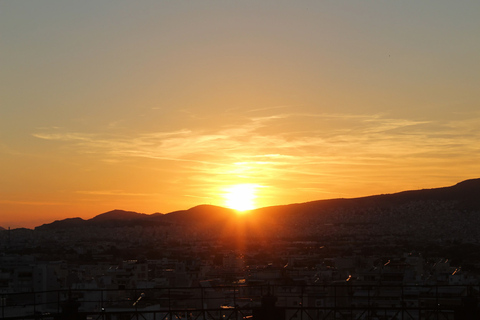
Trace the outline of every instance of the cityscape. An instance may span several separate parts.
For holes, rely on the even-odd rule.
[[[1,230],[2,253],[0,257],[1,273],[2,316],[6,319],[73,317],[66,310],[65,301],[75,301],[77,316],[90,319],[105,317],[120,319],[142,315],[142,319],[248,319],[271,319],[261,315],[262,301],[271,296],[279,319],[296,319],[302,317],[314,319],[426,319],[440,314],[444,319],[462,319],[467,313],[477,317],[480,279],[480,235],[478,231],[480,179],[473,179],[448,187],[352,199],[340,199],[259,209],[241,214],[235,210],[206,205],[162,215],[151,215],[115,210],[101,214],[89,220],[65,219],[31,229]],[[255,215],[263,215],[257,222],[253,223]],[[278,219],[274,224],[269,214]],[[387,199],[392,205],[384,207]]]

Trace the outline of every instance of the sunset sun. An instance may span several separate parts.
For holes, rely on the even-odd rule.
[[[258,186],[253,184],[241,184],[228,187],[224,195],[225,199],[225,205],[229,208],[239,211],[245,211],[254,209],[255,207],[256,190]]]

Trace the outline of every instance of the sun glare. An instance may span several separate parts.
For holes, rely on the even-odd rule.
[[[225,205],[229,208],[239,211],[245,211],[254,209],[255,207],[256,190],[258,186],[254,184],[241,184],[228,187],[224,195],[225,199]]]

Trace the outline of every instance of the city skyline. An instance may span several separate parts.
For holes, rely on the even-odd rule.
[[[59,1],[19,2],[7,1],[0,3],[0,43],[2,50],[0,85],[0,160],[2,183],[0,190],[0,227],[29,227],[69,217],[89,218],[115,208],[148,213],[181,210],[201,204],[235,206],[235,192],[248,193],[251,208],[335,198],[349,198],[417,189],[449,186],[463,180],[480,177],[480,133],[479,88],[480,78],[479,3],[439,1],[388,3],[374,1],[296,2],[272,1],[212,2],[111,1],[67,3]]]

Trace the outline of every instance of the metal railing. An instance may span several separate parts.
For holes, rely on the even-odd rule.
[[[469,316],[480,316],[478,309],[480,286],[442,285],[429,286],[385,285],[367,285],[343,283],[336,285],[241,285],[198,287],[180,287],[145,289],[107,290],[107,289],[62,290],[12,293],[0,293],[0,319],[91,319],[114,320],[137,319],[169,320],[174,319],[202,320],[249,319],[261,320],[356,319],[463,319]],[[269,318],[269,314],[276,314],[276,318]]]

